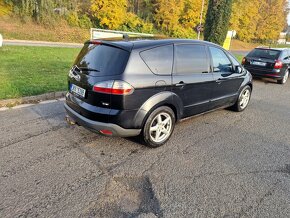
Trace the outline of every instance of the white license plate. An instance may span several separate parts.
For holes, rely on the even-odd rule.
[[[71,92],[75,93],[76,94],[82,96],[80,97],[85,97],[86,90],[80,87],[73,84],[71,84]]]
[[[253,65],[262,66],[266,66],[266,63],[264,62],[252,61],[251,64]]]

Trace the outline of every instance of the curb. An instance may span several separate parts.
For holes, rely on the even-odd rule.
[[[0,108],[5,107],[11,108],[12,107],[22,104],[36,104],[42,102],[42,101],[51,100],[57,99],[65,97],[66,91],[63,91],[59,92],[53,92],[39,95],[35,96],[30,96],[16,99],[12,99],[0,100]]]

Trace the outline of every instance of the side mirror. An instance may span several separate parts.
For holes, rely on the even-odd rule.
[[[243,72],[242,67],[240,66],[235,66],[235,73],[240,74]]]

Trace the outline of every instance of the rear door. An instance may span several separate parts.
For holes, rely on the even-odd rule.
[[[209,50],[211,55],[212,65],[212,70],[215,82],[214,84],[211,103],[211,109],[221,107],[231,103],[235,100],[238,93],[240,87],[243,81],[243,78],[241,74],[235,72],[235,67],[240,65],[238,61],[230,54],[226,52],[220,48],[212,46],[209,46]]]
[[[175,60],[173,78],[172,76],[173,91],[182,99],[184,107],[184,117],[189,116],[203,112],[208,110],[208,105],[212,93],[213,81],[214,83],[213,75],[210,71],[210,67],[208,54],[205,46],[201,44],[176,44],[174,48],[175,52]]]

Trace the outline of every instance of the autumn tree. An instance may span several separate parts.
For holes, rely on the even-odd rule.
[[[127,5],[127,0],[105,0],[101,1],[97,0],[92,0],[91,2],[91,6],[90,11],[91,9],[91,14],[97,21],[100,27],[105,28],[113,29],[117,29],[123,24],[126,19]]]
[[[223,44],[226,37],[229,26],[229,21],[231,16],[232,6],[232,0],[209,0],[208,8],[207,12],[206,19],[204,34],[204,39],[208,41],[216,43],[220,45],[222,45]]]
[[[172,33],[179,25],[179,20],[181,16],[184,6],[184,0],[157,0],[155,6],[154,16],[154,20],[157,26],[163,30],[168,33]]]

